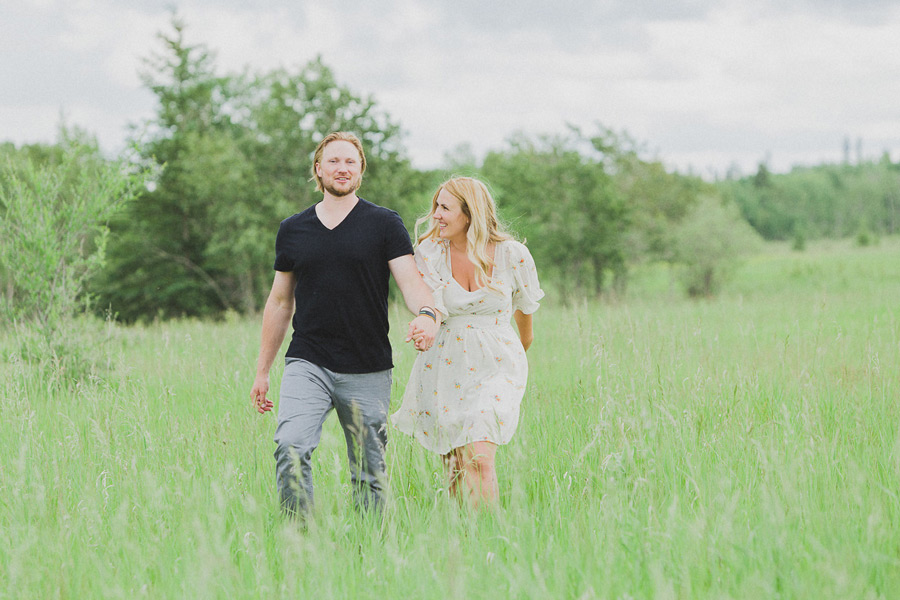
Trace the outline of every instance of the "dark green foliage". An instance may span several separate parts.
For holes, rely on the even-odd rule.
[[[554,274],[564,293],[597,295],[604,289],[610,276],[624,273],[625,265],[622,224],[626,209],[618,189],[603,163],[578,151],[577,139],[543,138],[536,140],[519,138],[512,141],[507,152],[491,152],[485,159],[482,168],[482,175],[491,186],[502,214],[527,243],[538,264],[547,266],[546,275]]]
[[[137,142],[141,158],[134,163],[152,182],[112,220],[105,267],[93,281],[86,279],[101,311],[109,308],[124,321],[185,316],[216,317],[227,311],[256,312],[262,307],[271,282],[275,235],[281,221],[321,199],[310,180],[314,147],[328,132],[344,129],[358,134],[366,149],[368,166],[359,195],[399,212],[409,227],[427,211],[435,187],[449,174],[471,175],[488,181],[508,226],[529,244],[545,281],[564,298],[598,295],[625,286],[629,267],[644,261],[667,261],[682,275],[688,294],[714,294],[745,249],[753,246],[753,238],[742,229],[733,207],[766,239],[790,240],[798,251],[812,238],[855,236],[861,246],[900,229],[900,169],[887,154],[877,163],[826,165],[776,175],[763,163],[752,176],[713,183],[669,170],[657,159],[648,159],[632,138],[600,126],[589,136],[572,127],[566,136],[528,138],[520,135],[479,161],[465,144],[446,155],[447,171],[417,171],[405,157],[399,126],[369,98],[359,96],[338,82],[330,69],[318,58],[299,68],[219,76],[210,50],[187,42],[184,25],[175,16],[169,32],[160,35],[161,51],[148,59],[143,79],[158,101],[157,112]],[[28,162],[59,165],[67,159],[64,145],[15,147],[0,145],[0,157],[9,156],[14,171]],[[0,264],[0,291],[8,303],[17,295],[15,278]]]
[[[861,224],[855,236],[855,241],[858,246],[862,247],[866,247],[877,243],[877,239],[876,237],[865,224]]]
[[[398,126],[377,109],[373,100],[359,97],[336,82],[332,73],[318,58],[296,72],[283,70],[251,76],[215,76],[212,55],[205,47],[186,43],[183,24],[175,18],[172,33],[160,35],[166,52],[149,60],[144,80],[159,100],[157,116],[149,125],[150,139],[141,146],[145,166],[161,168],[152,188],[126,209],[114,223],[109,265],[95,287],[103,299],[122,320],[180,316],[215,316],[225,311],[252,312],[261,309],[273,277],[274,242],[280,221],[310,206],[320,198],[311,182],[313,152],[319,140],[332,130],[349,130],[360,136],[366,149],[368,165],[360,195],[409,216],[424,190],[425,180],[401,155]]]
[[[736,207],[723,202],[718,196],[706,195],[699,198],[686,215],[671,229],[671,247],[679,278],[687,294],[692,297],[708,297],[716,294],[731,275],[743,256],[757,249],[760,240],[758,236],[741,217]]]
[[[714,186],[696,177],[670,173],[660,162],[641,159],[640,150],[630,138],[602,127],[590,138],[574,128],[568,137],[529,139],[521,137],[511,140],[508,150],[491,152],[484,161],[480,174],[492,185],[501,213],[527,241],[545,281],[555,283],[563,297],[597,295],[626,284],[628,266],[641,261],[663,260],[676,263],[687,270],[713,264],[708,285],[702,287],[702,294],[713,293],[740,254],[741,237],[730,240],[735,244],[713,261],[701,252],[691,252],[686,238],[694,221],[703,214],[694,212],[701,195],[717,196]],[[725,239],[736,225],[731,212],[713,221],[702,221],[702,235]]]
[[[115,241],[111,246],[109,266],[96,286],[104,302],[127,321],[143,316],[191,314],[209,315],[234,306],[231,282],[220,281],[223,274],[207,260],[207,246],[216,234],[223,234],[215,218],[224,213],[228,218],[252,186],[242,155],[237,151],[233,132],[223,106],[224,79],[214,77],[211,56],[203,47],[186,45],[182,24],[175,20],[173,36],[159,35],[167,51],[147,61],[148,69],[142,78],[159,100],[157,120],[149,124],[151,139],[142,145],[142,154],[148,169],[162,167],[152,187],[126,209],[112,225]]]
[[[673,225],[681,222],[696,203],[700,195],[713,193],[711,184],[705,182],[698,177],[669,172],[660,162],[639,160],[636,156],[629,156],[619,162],[616,180],[628,207],[626,224],[627,238],[626,250],[630,262],[653,260],[671,260],[673,256],[670,234]]]
[[[6,163],[0,167],[0,208],[0,271],[5,291],[0,301],[0,321],[15,331],[19,355],[26,361],[51,364],[55,373],[82,367],[83,348],[72,340],[71,327],[73,320],[90,301],[84,290],[89,280],[104,264],[109,220],[136,192],[143,182],[142,177],[131,174],[123,164],[104,160],[94,141],[71,135],[64,131],[62,142],[53,149],[36,146],[27,147],[20,151],[5,146]]]
[[[170,34],[160,35],[164,51],[148,61],[144,80],[160,101],[156,118],[148,124],[149,138],[142,145],[143,166],[159,171],[153,186],[114,221],[109,265],[95,285],[105,306],[125,320],[186,315],[215,316],[225,311],[252,312],[261,309],[271,281],[275,233],[281,220],[310,206],[321,197],[310,182],[312,154],[319,140],[331,130],[353,130],[365,144],[368,166],[359,195],[399,212],[409,227],[429,209],[429,199],[445,173],[416,171],[404,156],[398,125],[378,109],[373,99],[359,97],[338,82],[319,58],[299,69],[224,77],[216,76],[211,53],[204,47],[187,44],[182,23],[175,17]],[[709,193],[710,185],[697,178],[668,172],[660,162],[642,160],[638,146],[627,136],[601,127],[589,137],[574,129],[565,137],[512,140],[507,148],[490,153],[479,166],[470,149],[463,148],[447,156],[450,168],[487,180],[494,192],[502,215],[528,243],[547,281],[556,284],[564,296],[598,295],[614,286],[625,286],[628,265],[643,260],[677,260],[671,229],[683,221],[701,194]]]
[[[900,231],[900,170],[886,155],[880,162],[866,162],[855,165],[846,164],[796,168],[785,174],[771,174],[763,164],[756,175],[733,181],[723,181],[718,184],[722,194],[734,200],[749,223],[766,239],[785,240],[794,238],[799,227],[807,239],[852,237],[862,228],[870,229],[874,235],[883,234],[889,235]]]
[[[61,145],[34,144],[17,147],[12,142],[5,142],[0,145],[0,167],[3,171],[3,175],[0,179],[0,218],[6,220],[6,195],[13,193],[14,180],[22,178],[26,173],[34,168],[59,164],[64,159],[64,153]],[[0,299],[10,305],[15,295],[15,282],[16,278],[12,266],[0,261]]]

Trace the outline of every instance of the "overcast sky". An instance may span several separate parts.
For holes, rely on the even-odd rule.
[[[60,117],[97,135],[102,148],[113,154],[121,150],[130,125],[154,115],[154,98],[139,82],[140,59],[161,48],[154,34],[168,28],[172,5],[187,22],[187,42],[206,44],[215,54],[220,74],[250,69],[298,68],[319,54],[340,81],[359,95],[372,95],[380,107],[402,125],[408,154],[417,167],[439,167],[446,152],[466,143],[480,156],[518,131],[534,134],[563,132],[569,123],[593,132],[597,123],[629,133],[669,166],[709,176],[736,164],[747,174],[763,159],[775,170],[842,159],[844,141],[849,137],[855,158],[858,139],[865,157],[878,157],[885,151],[900,161],[900,4],[891,0],[551,0],[377,0],[357,2],[198,0],[0,0],[0,142],[53,142]]]

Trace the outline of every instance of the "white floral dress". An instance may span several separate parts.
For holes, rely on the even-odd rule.
[[[498,444],[508,444],[516,429],[528,374],[528,365],[523,346],[511,323],[511,317],[517,309],[528,315],[537,310],[544,293],[540,288],[533,259],[525,246],[515,240],[497,243],[491,281],[501,292],[494,292],[485,287],[470,292],[461,286],[452,276],[447,242],[426,240],[416,248],[415,257],[420,272],[433,291],[436,306],[446,317],[430,350],[418,354],[399,409],[392,417],[392,422],[400,431],[413,436],[427,449],[440,454],[476,441],[489,441]]]

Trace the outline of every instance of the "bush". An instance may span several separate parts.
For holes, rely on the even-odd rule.
[[[678,265],[680,280],[687,294],[692,297],[711,296],[718,292],[723,284],[738,265],[742,256],[753,251],[759,246],[760,238],[741,217],[736,207],[724,204],[719,197],[706,195],[699,198],[697,203],[675,227],[671,235],[671,245],[674,262]]]
[[[20,357],[27,361],[48,364],[58,371],[83,371],[85,343],[71,343],[68,335],[74,318],[90,303],[84,292],[86,282],[103,265],[108,234],[107,222],[135,193],[142,179],[128,173],[121,164],[104,161],[96,148],[75,143],[67,146],[61,162],[37,165],[29,159],[14,166],[11,161],[0,167],[0,177],[6,184],[0,188],[0,205],[4,213],[0,225],[0,270],[10,277],[7,291],[0,302],[0,318],[13,328]]]
[[[865,247],[876,244],[878,243],[878,239],[866,225],[862,224],[858,229],[855,238],[856,245],[860,247]]]

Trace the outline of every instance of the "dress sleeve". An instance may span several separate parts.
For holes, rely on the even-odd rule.
[[[417,267],[423,279],[432,291],[436,310],[440,311],[444,318],[449,315],[444,303],[443,293],[450,281],[443,267],[444,259],[442,246],[431,240],[425,240],[416,247],[414,255]]]
[[[508,258],[513,275],[512,311],[520,310],[525,314],[534,313],[539,307],[539,300],[545,295],[540,286],[534,261],[526,246],[518,242],[510,241]]]

